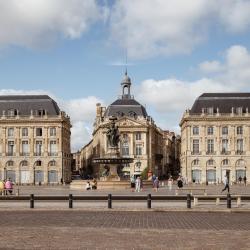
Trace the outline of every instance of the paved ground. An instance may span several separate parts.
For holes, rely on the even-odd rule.
[[[1,227],[0,242],[0,249],[249,249],[250,245],[250,213],[217,213],[149,212],[101,211],[44,211],[1,211],[0,222]]]

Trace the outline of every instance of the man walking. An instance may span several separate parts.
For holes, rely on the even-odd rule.
[[[225,176],[224,181],[223,181],[225,186],[223,190],[221,192],[225,191],[227,188],[229,194],[230,189],[229,186],[229,181],[228,176]]]

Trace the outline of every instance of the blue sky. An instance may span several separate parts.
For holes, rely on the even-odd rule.
[[[106,105],[113,101],[120,93],[120,82],[125,71],[126,50],[128,58],[128,71],[133,83],[133,94],[141,103],[146,105],[148,111],[162,129],[170,129],[178,132],[178,124],[185,109],[191,106],[195,98],[203,92],[240,91],[250,91],[250,0],[192,0],[192,6],[189,1],[173,0],[96,1],[92,0],[14,0],[8,1],[0,0],[0,94],[49,93],[57,100],[61,107],[67,111],[73,120],[72,143],[74,150],[84,145],[90,138],[95,109],[95,103],[99,101]]]

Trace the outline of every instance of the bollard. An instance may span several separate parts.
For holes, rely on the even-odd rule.
[[[30,197],[30,208],[34,208],[34,194],[31,194]]]
[[[151,194],[148,194],[147,199],[147,208],[150,209],[151,209],[151,202],[152,198],[151,200]]]
[[[231,196],[228,192],[227,197],[227,208],[231,208]]]
[[[189,208],[190,210],[191,206],[191,195],[189,194],[187,194],[187,208]]]
[[[108,194],[108,208],[111,209],[112,209],[112,194]]]
[[[73,195],[71,194],[69,194],[69,208],[73,208]]]

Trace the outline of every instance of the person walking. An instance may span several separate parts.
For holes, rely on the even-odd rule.
[[[223,188],[221,192],[224,192],[227,188],[228,194],[230,190],[229,185],[229,181],[228,176],[225,175],[223,182],[225,186],[224,185],[224,190]]]
[[[238,179],[239,183],[240,185],[242,181],[242,177],[240,175]]]
[[[10,196],[12,194],[13,190],[13,184],[10,178],[5,182],[5,188],[7,191],[8,193],[9,191]]]
[[[172,190],[173,180],[172,176],[170,176],[168,180],[168,189],[171,191]]]
[[[179,189],[183,187],[183,182],[181,176],[179,176],[177,180],[177,185]]]
[[[156,177],[153,184],[154,190],[154,191],[158,192],[159,186],[159,181],[158,177]]]
[[[134,192],[135,188],[135,178],[133,174],[130,179],[131,189],[132,192]]]
[[[245,186],[247,185],[247,181],[246,174],[243,179]]]
[[[141,181],[139,177],[137,177],[136,180],[135,185],[136,183],[136,189],[135,190],[136,192],[140,192],[141,185]]]
[[[91,186],[90,181],[87,181],[86,186],[85,190],[86,189],[87,190],[91,190],[92,187]]]

